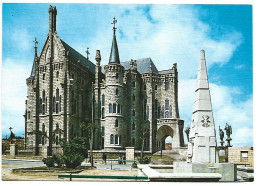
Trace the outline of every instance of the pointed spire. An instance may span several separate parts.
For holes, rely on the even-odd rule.
[[[117,22],[116,18],[114,17],[113,23],[110,24],[114,24],[113,29],[113,37],[111,51],[110,56],[109,63],[118,63],[119,65],[120,61],[118,49],[116,37],[116,31],[117,27],[116,29],[115,25]]]
[[[34,57],[33,66],[32,68],[30,77],[35,77],[36,67],[36,63],[38,58],[37,53],[37,46],[38,42],[36,36],[34,41],[33,42],[35,43],[34,50],[35,48],[35,53]]]

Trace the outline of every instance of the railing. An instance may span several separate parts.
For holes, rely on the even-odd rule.
[[[111,160],[106,160],[107,162],[111,162],[107,164],[110,164],[110,168],[112,171],[113,165],[114,165],[123,164],[123,162],[129,162],[136,163],[136,161],[134,160],[121,160],[109,159]],[[95,162],[100,161],[104,162],[104,160],[92,160]],[[113,162],[117,162],[119,163],[115,163],[113,164]],[[131,168],[132,170],[132,165]]]
[[[148,180],[148,177],[144,176],[115,176],[99,175],[74,175],[70,174],[68,175],[58,175],[58,178],[70,178],[70,181],[72,181],[72,178],[89,178],[104,179],[124,179],[139,180]]]

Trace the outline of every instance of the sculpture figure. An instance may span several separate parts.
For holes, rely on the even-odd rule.
[[[221,147],[223,147],[223,146],[224,140],[223,142],[224,136],[224,132],[220,127],[219,125],[219,131],[220,139]]]
[[[232,128],[230,124],[229,126],[227,122],[225,128],[227,137],[226,142],[227,140],[227,146],[230,147],[231,146],[230,141],[232,140],[230,136],[232,133]]]

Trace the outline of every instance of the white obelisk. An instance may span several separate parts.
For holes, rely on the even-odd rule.
[[[190,130],[188,149],[188,156],[187,161],[194,163],[218,163],[217,144],[215,127],[212,109],[211,98],[209,87],[207,72],[205,55],[205,51],[201,49],[201,57],[198,70],[197,83],[197,87],[195,91],[196,97],[195,99]]]

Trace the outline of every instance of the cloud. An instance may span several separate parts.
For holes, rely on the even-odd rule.
[[[118,20],[117,27],[117,38],[121,61],[127,61],[131,59],[138,59],[146,57],[151,57],[156,65],[161,70],[171,68],[173,63],[178,62],[178,66],[181,71],[179,75],[181,79],[193,78],[197,72],[197,62],[200,56],[200,50],[205,49],[209,68],[214,64],[222,65],[228,63],[233,54],[236,49],[242,42],[242,37],[241,33],[234,31],[228,32],[214,39],[210,37],[211,29],[210,25],[203,22],[199,19],[199,13],[193,6],[171,5],[162,5],[138,6],[131,6],[127,8],[123,6],[119,8],[115,13],[113,8],[107,10],[105,17],[112,17],[116,14]],[[108,24],[101,23],[97,26],[98,31],[89,40],[88,44],[92,49],[100,49],[102,56],[102,64],[107,64],[109,56],[112,38],[112,31]],[[77,47],[81,44],[74,43],[73,45],[83,54],[86,47]],[[94,60],[94,54],[90,57]]]
[[[21,134],[24,133],[24,120],[23,115],[25,111],[25,102],[27,90],[26,83],[26,78],[28,78],[30,73],[32,64],[23,65],[27,63],[19,61],[15,61],[9,58],[3,62],[2,67],[2,93],[1,97],[2,115],[2,126],[3,136],[7,132],[9,127],[11,126],[14,128],[14,132]]]
[[[210,84],[211,99],[212,101],[213,113],[217,135],[217,141],[219,142],[218,126],[220,126],[223,130],[226,123],[230,124],[233,129],[233,135],[230,137],[233,139],[231,143],[235,145],[253,145],[253,100],[252,95],[244,101],[237,102],[235,98],[241,93],[238,87],[224,86],[219,84],[211,83]],[[195,98],[196,79],[188,79],[186,80],[179,80],[179,101],[180,117],[185,120],[185,128],[191,125],[191,121],[193,105]]]

